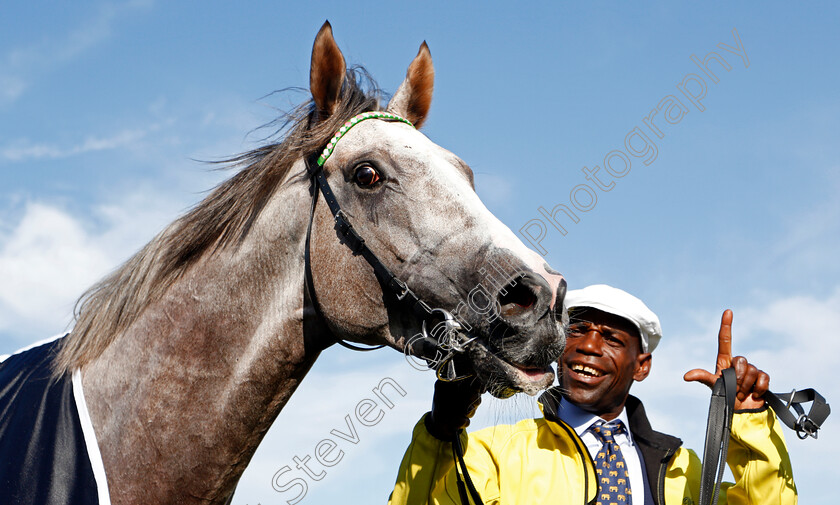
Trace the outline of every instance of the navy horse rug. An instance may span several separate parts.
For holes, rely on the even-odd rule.
[[[6,357],[0,357],[0,503],[20,505],[81,504],[110,505],[103,466],[82,390],[81,374],[78,370],[59,379],[52,378],[52,362],[61,339],[57,338],[33,346]]]

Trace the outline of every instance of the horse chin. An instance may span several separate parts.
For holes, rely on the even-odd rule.
[[[555,378],[555,373],[551,365],[539,366],[530,366],[526,364],[514,364],[488,349],[483,342],[477,341],[470,351],[473,369],[480,380],[487,385],[488,392],[497,398],[503,399],[508,398],[519,392],[533,396],[552,385]]]

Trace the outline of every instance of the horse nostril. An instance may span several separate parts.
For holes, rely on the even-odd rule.
[[[555,310],[559,310],[562,311],[565,298],[567,291],[567,283],[565,279],[561,279],[557,291],[555,303]]]
[[[537,295],[527,286],[522,283],[522,277],[512,281],[501,290],[499,294],[499,300],[502,317],[507,318],[514,317],[528,311],[537,302]]]

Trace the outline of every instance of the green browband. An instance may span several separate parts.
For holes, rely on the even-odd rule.
[[[369,119],[385,119],[398,121],[409,125],[414,126],[410,121],[395,114],[387,112],[372,111],[359,114],[347,121],[335,134],[326,146],[324,150],[317,160],[318,166],[323,166],[332,153],[338,141],[355,125],[362,121]]]

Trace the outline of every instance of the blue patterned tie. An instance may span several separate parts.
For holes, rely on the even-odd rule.
[[[629,480],[629,475],[624,458],[618,445],[614,440],[614,436],[625,431],[624,424],[617,420],[610,423],[598,422],[594,424],[587,430],[595,435],[603,444],[594,459],[599,484],[598,505],[631,505],[632,497]]]

